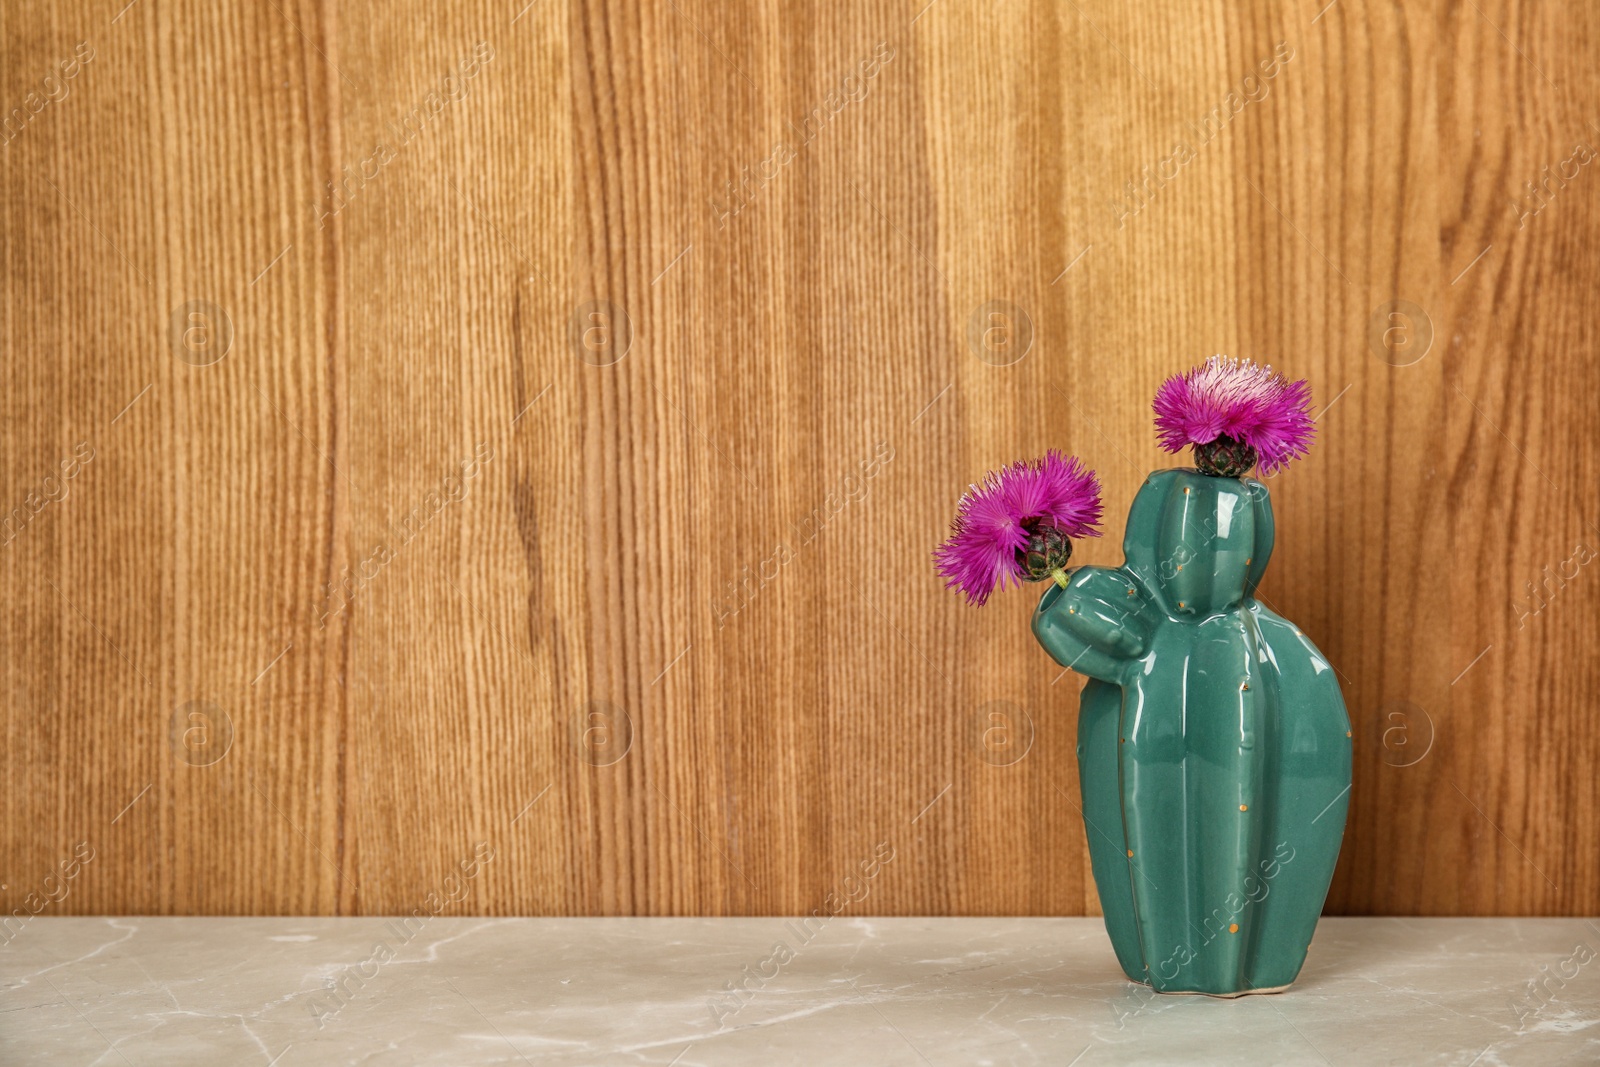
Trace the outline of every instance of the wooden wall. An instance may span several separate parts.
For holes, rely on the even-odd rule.
[[[1097,468],[1107,487],[1108,537],[1080,548],[1079,562],[1115,562],[1127,503],[1158,452],[1146,404],[1160,379],[1217,351],[1265,360],[1314,383],[1321,438],[1312,456],[1273,480],[1281,540],[1262,592],[1338,665],[1356,730],[1350,830],[1328,909],[1348,914],[1574,914],[1600,911],[1600,567],[1596,257],[1600,250],[1600,16],[1584,5],[1205,2],[1197,6],[1042,0],[556,0],[381,4],[19,0],[2,7],[0,297],[4,776],[0,905],[49,913],[217,913],[766,914],[845,906],[853,913],[1082,914],[1098,910],[1076,805],[1076,690],[1028,636],[1029,592],[971,609],[941,587],[928,562],[963,485],[1000,463],[1060,446]]]

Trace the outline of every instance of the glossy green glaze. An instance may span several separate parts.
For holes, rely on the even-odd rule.
[[[1229,996],[1282,989],[1294,981],[1303,963],[1341,848],[1351,778],[1350,726],[1334,670],[1309,639],[1253,596],[1273,548],[1274,526],[1269,492],[1260,482],[1175,469],[1150,474],[1130,510],[1120,568],[1083,567],[1072,572],[1065,588],[1051,584],[1033,614],[1034,635],[1058,662],[1090,677],[1082,692],[1078,748],[1082,803],[1094,874],[1108,931],[1124,972],[1162,992]]]

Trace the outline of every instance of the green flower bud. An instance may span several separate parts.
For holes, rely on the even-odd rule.
[[[1207,475],[1236,478],[1245,476],[1258,464],[1257,450],[1247,443],[1223,435],[1208,443],[1195,445],[1194,453],[1197,469]]]
[[[1028,533],[1028,541],[1026,546],[1016,551],[1016,558],[1027,580],[1033,582],[1043,581],[1053,577],[1066,566],[1072,551],[1071,541],[1061,530],[1045,522],[1024,527]]]

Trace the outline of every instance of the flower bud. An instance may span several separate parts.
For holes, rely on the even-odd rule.
[[[1072,551],[1071,541],[1062,530],[1048,523],[1041,522],[1027,527],[1028,539],[1026,546],[1016,550],[1016,559],[1022,570],[1024,578],[1032,583],[1052,578],[1056,572],[1065,568]]]

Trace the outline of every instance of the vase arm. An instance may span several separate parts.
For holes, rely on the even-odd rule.
[[[1032,628],[1037,639],[1058,663],[1091,677],[1119,685],[1129,664],[1143,655],[1149,646],[1150,628],[1142,616],[1143,600],[1133,579],[1120,568],[1082,567],[1073,572],[1065,588],[1047,589],[1033,617]]]

